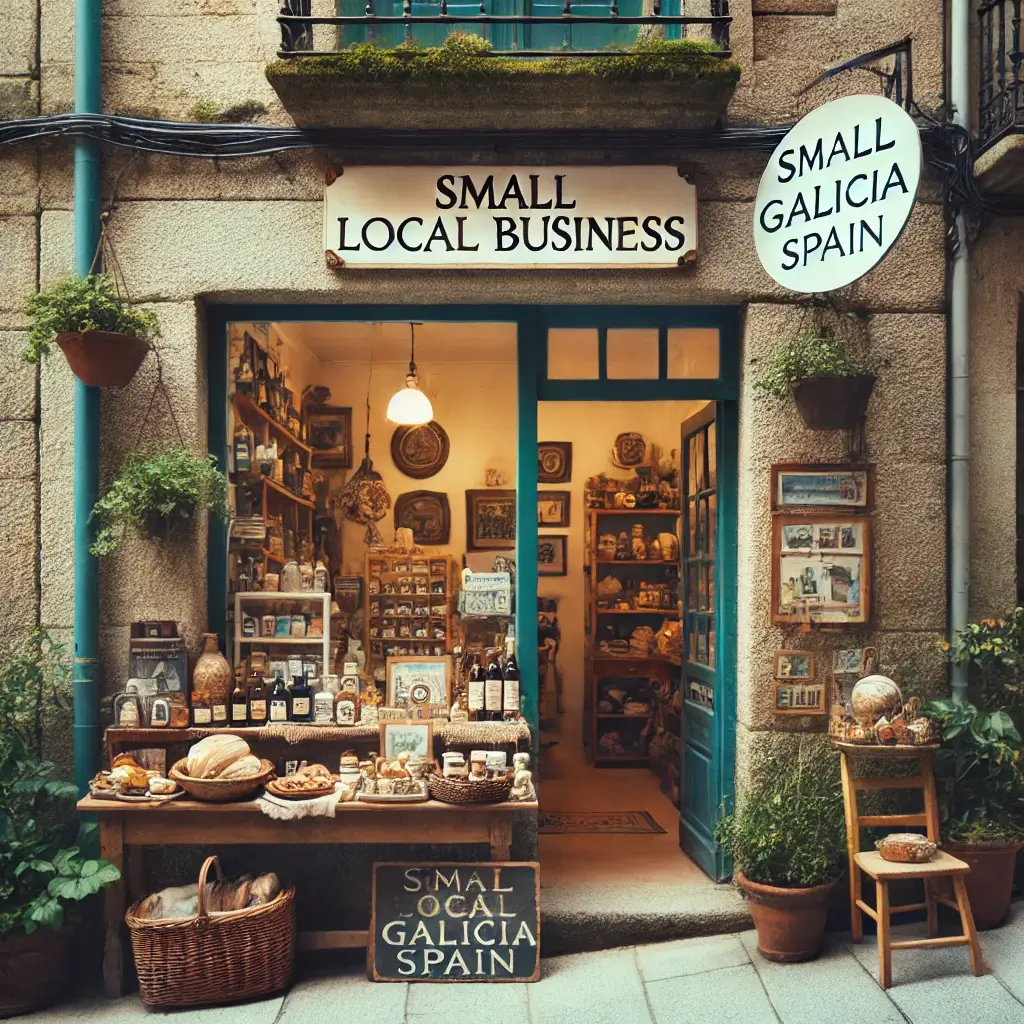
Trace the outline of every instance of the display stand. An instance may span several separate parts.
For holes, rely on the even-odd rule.
[[[260,591],[235,592],[234,599],[234,654],[233,665],[238,666],[254,646],[276,647],[281,650],[300,652],[320,647],[322,655],[322,674],[328,674],[332,670],[330,654],[330,627],[332,594],[328,591],[300,592],[295,593]],[[274,604],[290,605],[296,608],[320,605],[319,613],[322,619],[322,635],[313,637],[273,636],[242,637],[242,610],[258,618]]]

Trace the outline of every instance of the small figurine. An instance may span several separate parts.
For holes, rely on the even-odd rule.
[[[618,538],[615,556],[616,560],[629,560],[631,551],[631,547],[629,537],[625,531],[620,531]]]
[[[473,760],[469,777],[469,781],[476,782],[488,781],[488,776],[485,761]]]
[[[457,700],[450,708],[450,722],[465,722],[469,720],[469,715],[468,710],[462,707]]]
[[[514,776],[513,786],[509,795],[510,800],[516,802],[532,802],[536,800],[536,793],[532,781],[532,773],[525,769],[517,769]]]
[[[647,546],[644,537],[643,528],[642,524],[633,524],[632,531],[631,548],[633,560],[646,560],[647,556]]]

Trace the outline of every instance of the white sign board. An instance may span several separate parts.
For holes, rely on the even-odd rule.
[[[377,267],[668,267],[695,257],[697,245],[696,189],[672,166],[598,167],[359,167],[347,167],[325,187],[323,243],[328,266]]]
[[[920,136],[914,121],[900,106],[881,96],[857,95],[828,102],[801,119],[776,147],[762,176],[755,203],[754,236],[759,260],[772,279],[790,290],[803,293],[829,292],[857,280],[879,263],[899,237],[911,213],[919,185],[922,163]]]

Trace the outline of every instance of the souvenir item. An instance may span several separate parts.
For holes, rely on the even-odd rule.
[[[203,633],[204,644],[203,651],[196,663],[193,674],[193,688],[207,693],[214,702],[227,705],[232,686],[232,669],[224,655],[220,653],[217,643],[218,639],[216,633]]]
[[[646,442],[641,434],[634,432],[620,433],[615,440],[611,455],[611,460],[615,466],[620,468],[631,469],[642,464],[646,458],[647,450]]]
[[[277,592],[280,588],[280,575],[277,573],[268,573],[263,576],[263,589],[267,592]]]
[[[646,560],[647,554],[647,546],[644,537],[643,527],[642,524],[634,524],[632,528],[631,547],[631,551],[633,560]]]
[[[565,483],[571,481],[572,455],[572,442],[539,442],[538,447],[538,483]]]
[[[140,699],[136,693],[125,692],[116,697],[114,703],[114,720],[116,725],[120,727],[137,728],[143,724],[143,713]]]
[[[468,771],[465,757],[461,752],[455,751],[447,751],[442,754],[442,762],[443,764],[442,773],[444,777],[453,778],[466,778]]]
[[[614,533],[605,533],[600,535],[598,546],[598,556],[600,560],[611,560],[615,558],[617,542],[616,537]]]
[[[666,561],[676,561],[678,557],[678,539],[676,535],[672,533],[665,532],[658,535],[658,541],[660,548],[661,558]]]
[[[629,535],[624,531],[621,531],[618,536],[615,558],[623,561],[629,560],[631,553],[631,547]]]
[[[504,773],[507,769],[507,755],[505,751],[501,750],[497,751],[488,751],[485,756],[485,764],[488,772],[499,772]]]
[[[422,545],[444,545],[449,543],[451,514],[447,495],[442,492],[422,490],[401,494],[395,499],[394,514],[394,526],[411,529],[415,544]]]
[[[535,789],[532,780],[532,774],[527,768],[517,768],[514,773],[513,784],[509,794],[509,800],[516,802],[532,802],[537,799]]]
[[[394,431],[391,442],[391,454],[396,467],[404,474],[415,479],[424,479],[434,475],[443,468],[449,457],[450,443],[447,433],[441,425],[434,420],[429,423],[415,426],[400,426]]]
[[[158,697],[152,700],[150,711],[150,721],[149,723],[151,727],[164,727],[169,726],[171,718],[171,712],[170,701],[166,698],[162,697]]]
[[[851,697],[852,708],[854,716],[861,725],[868,727],[875,725],[882,717],[890,717],[899,711],[903,704],[901,692],[894,681],[882,675],[871,675],[863,678],[854,686]]]
[[[339,699],[334,706],[336,724],[342,726],[351,726],[355,724],[355,705],[351,700],[343,699]]]
[[[280,576],[280,591],[286,593],[299,593],[302,589],[302,574],[297,562],[293,561],[288,561],[283,567]]]

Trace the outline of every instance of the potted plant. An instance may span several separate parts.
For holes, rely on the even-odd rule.
[[[62,650],[40,631],[0,664],[0,1018],[26,1012],[57,1002],[73,974],[69,908],[120,878],[118,869],[109,863],[84,854],[90,836],[77,828],[74,815],[75,785],[53,779],[54,766],[41,758],[44,717],[66,714],[70,678]]]
[[[821,949],[828,906],[833,888],[845,869],[847,855],[842,794],[836,773],[821,766],[797,765],[770,772],[756,792],[747,795],[736,813],[723,818],[716,829],[716,837],[731,853],[735,867],[735,881],[746,896],[757,931],[759,952],[769,960],[794,963],[815,958]]]
[[[935,772],[942,802],[942,844],[944,849],[972,866],[965,882],[977,928],[982,930],[997,927],[1006,919],[1010,906],[1016,856],[1024,841],[1024,775],[1021,770],[1022,741],[1020,733],[1007,709],[984,710],[971,703],[960,703],[950,699],[927,702],[921,712],[937,722],[942,732],[942,745],[935,757]]]
[[[113,553],[119,545],[126,527],[135,527],[152,539],[172,540],[179,536],[185,527],[193,523],[198,511],[205,509],[220,516],[227,514],[227,477],[217,468],[214,456],[196,456],[178,444],[163,449],[133,452],[126,459],[119,473],[93,507],[90,519],[95,525],[97,531],[90,551],[97,556]]]
[[[754,386],[769,395],[782,399],[791,395],[805,425],[811,429],[853,429],[864,415],[875,381],[875,364],[854,354],[846,342],[835,336],[827,326],[820,325],[805,329],[797,338],[781,343],[773,350],[768,365]]]
[[[103,274],[93,274],[82,278],[70,278],[30,297],[27,303],[33,320],[24,357],[34,364],[48,354],[54,339],[62,350],[74,374],[85,383],[95,387],[122,388],[130,382],[150,349],[152,340],[160,333],[155,313],[131,307],[121,296],[112,278]]]

